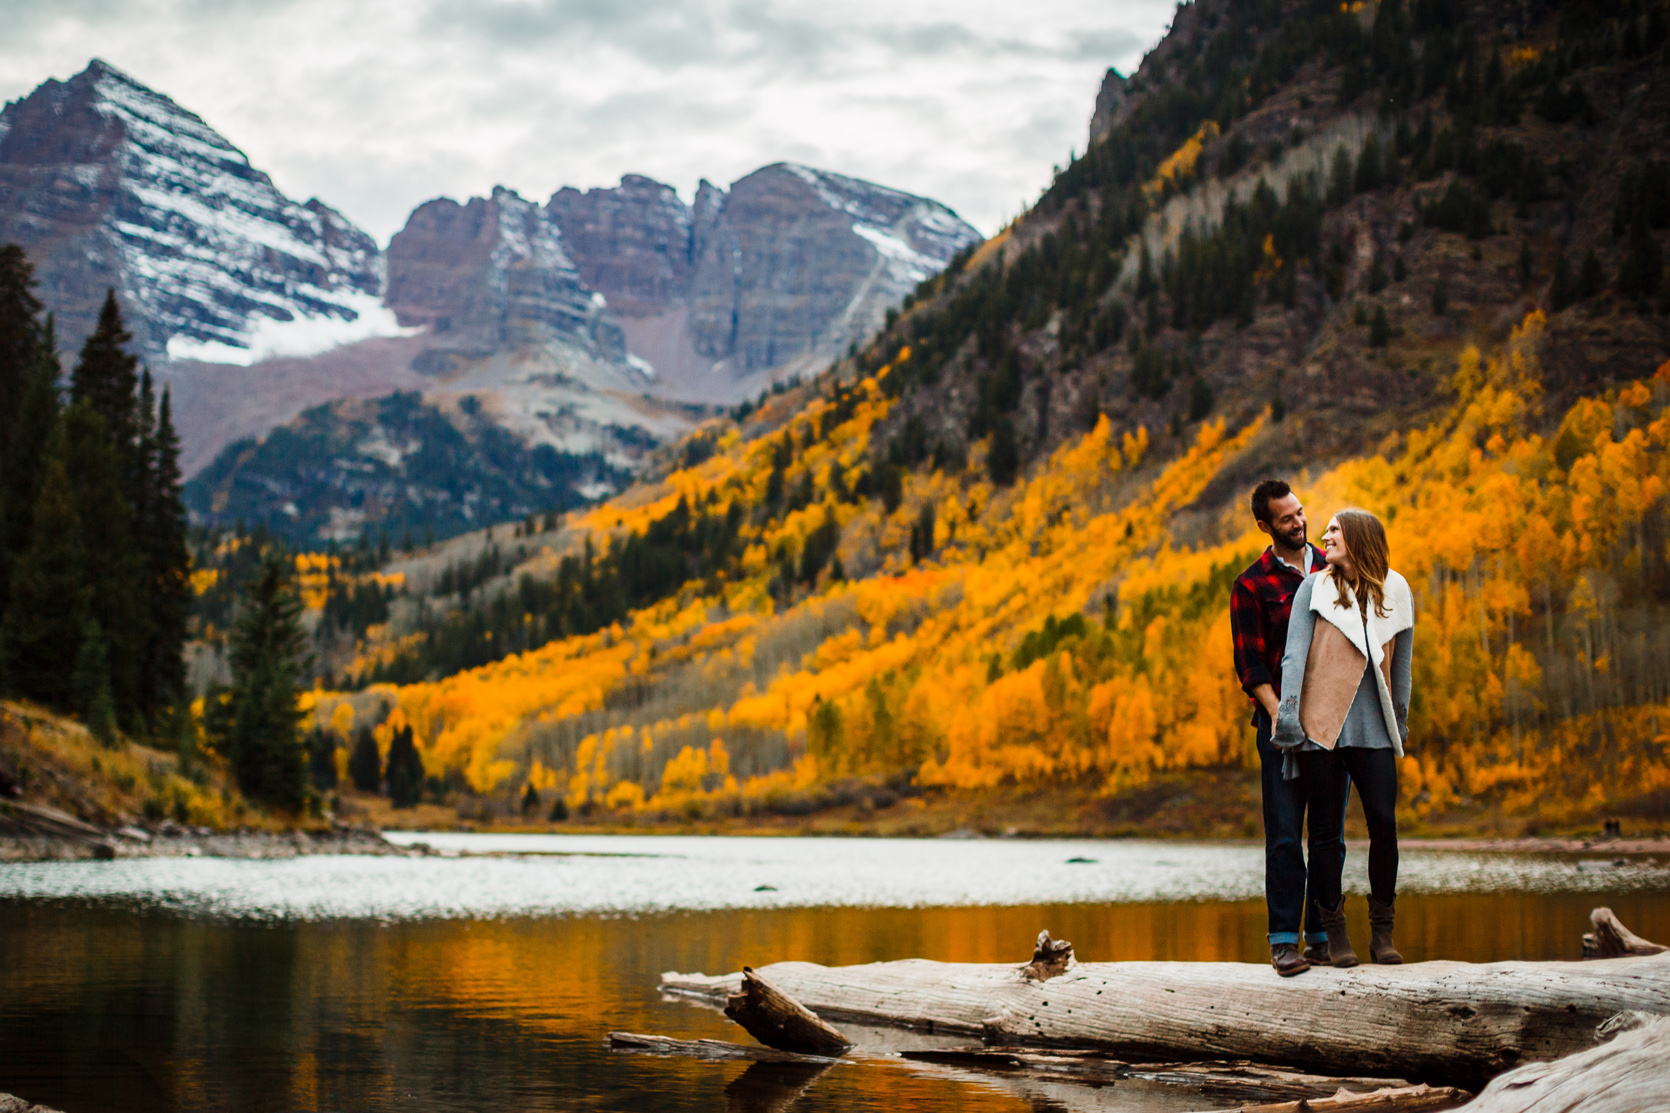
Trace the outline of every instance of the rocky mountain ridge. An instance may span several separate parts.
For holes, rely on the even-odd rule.
[[[589,285],[603,293],[626,334],[628,348],[656,372],[657,392],[694,401],[739,401],[785,375],[816,371],[882,326],[888,310],[981,237],[949,209],[933,201],[841,175],[785,162],[761,168],[725,190],[703,180],[692,205],[685,208],[671,187],[632,175],[615,188],[558,191],[547,204]]]
[[[57,315],[60,338],[74,345],[90,330],[107,287],[117,289],[140,348],[155,356],[246,364],[270,355],[306,355],[361,338],[399,332],[394,316],[381,306],[383,264],[375,241],[321,201],[293,202],[201,118],[98,59],[66,82],[49,80],[29,96],[0,109],[0,241],[20,243],[34,261],[43,297]]]
[[[689,206],[668,186],[631,174],[612,190],[560,190],[543,206],[502,187],[463,202],[441,197],[419,206],[386,250],[321,201],[293,202],[202,118],[101,60],[66,81],[50,80],[0,112],[0,242],[18,242],[29,254],[67,355],[79,347],[107,287],[116,289],[139,350],[173,393],[188,475],[217,462],[197,503],[211,524],[223,505],[293,526],[292,493],[329,475],[328,488],[358,490],[357,472],[384,466],[354,448],[369,398],[418,393],[457,437],[476,438],[478,419],[460,420],[463,404],[525,445],[568,460],[557,472],[578,484],[545,500],[549,509],[615,487],[654,446],[691,429],[695,416],[682,402],[735,402],[786,376],[821,366],[881,324],[888,309],[979,235],[940,204],[853,179],[788,164],[766,167],[725,190],[704,182]],[[368,523],[363,491],[354,506],[307,519],[338,531]],[[281,451],[254,453],[251,444],[294,419]],[[522,500],[477,499],[459,512],[468,521],[476,507],[523,506]],[[533,462],[524,459],[498,476],[514,488]],[[298,446],[328,446],[335,457],[303,462]],[[245,498],[232,497],[240,469],[254,466]],[[344,425],[331,436],[312,435],[334,414]],[[265,470],[280,460],[301,471],[280,476]]]

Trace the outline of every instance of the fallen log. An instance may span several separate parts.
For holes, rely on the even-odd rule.
[[[1472,1097],[1468,1092],[1450,1087],[1431,1087],[1423,1084],[1361,1093],[1343,1089],[1329,1097],[1261,1105],[1243,1105],[1237,1110],[1225,1110],[1220,1113],[1359,1113],[1416,1113],[1460,1108]]]
[[[1528,1064],[1495,1078],[1472,1104],[1465,1107],[1467,1113],[1595,1113],[1629,1113],[1670,1108],[1670,1022],[1663,1018],[1620,1018],[1623,1022],[1641,1024],[1602,1045],[1553,1062]]]
[[[1476,1089],[1492,1076],[1528,1061],[1549,1060],[1590,1048],[1599,1025],[1620,1011],[1670,1015],[1670,954],[1605,962],[1433,962],[1348,969],[1317,968],[1298,978],[1278,979],[1267,966],[1235,963],[1155,962],[1079,963],[1064,975],[1039,983],[1024,975],[1028,964],[950,964],[917,959],[839,968],[785,961],[765,968],[773,984],[825,1019],[976,1036],[996,1044],[1099,1049],[1134,1059],[1243,1059],[1331,1074],[1382,1074]],[[664,991],[713,1000],[739,992],[743,976],[665,973],[660,983]]]
[[[844,1061],[833,1057],[811,1055],[708,1039],[685,1040],[651,1034],[620,1032],[609,1032],[605,1042],[610,1049],[673,1057],[692,1058],[709,1061],[741,1061],[827,1065]]]
[[[746,965],[741,972],[740,992],[727,996],[724,1013],[766,1046],[785,1051],[833,1057],[841,1055],[853,1045],[844,1035]]]
[[[1670,947],[1643,939],[1628,930],[1608,907],[1598,907],[1591,912],[1591,922],[1595,930],[1582,936],[1582,958],[1587,959],[1609,959],[1630,956],[1643,956],[1659,954],[1670,951]]]
[[[904,1050],[899,1054],[907,1060],[1002,1073],[1018,1073],[1036,1077],[1098,1085],[1133,1079],[1195,1089],[1218,1102],[1267,1102],[1330,1097],[1343,1088],[1364,1092],[1408,1086],[1402,1079],[1324,1076],[1243,1062],[1131,1063],[1098,1051],[971,1047],[967,1048]]]

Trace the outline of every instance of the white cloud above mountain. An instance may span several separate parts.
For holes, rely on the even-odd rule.
[[[1082,149],[1095,92],[1107,65],[1128,72],[1163,32],[1174,6],[1165,0],[998,2],[994,0],[851,0],[839,5],[776,0],[357,0],[56,0],[47,5],[0,2],[0,96],[15,100],[48,76],[67,78],[96,55],[173,98],[234,141],[291,196],[323,198],[385,243],[415,205],[434,196],[484,194],[499,183],[541,200],[561,185],[612,186],[624,172],[642,173],[674,185],[688,200],[700,175],[723,185],[766,163],[788,159],[941,199],[988,235],[1035,197],[1071,149]]]

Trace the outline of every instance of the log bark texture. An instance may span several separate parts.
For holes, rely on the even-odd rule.
[[[1670,1015],[1670,955],[1590,962],[1423,963],[1348,969],[1316,968],[1297,978],[1279,979],[1267,966],[1235,963],[1155,962],[1078,963],[1067,975],[1034,983],[1016,965],[944,963],[912,960],[836,968],[789,961],[764,968],[778,987],[828,1019],[982,1036],[988,1043],[1101,1049],[1135,1059],[1246,1059],[1338,1075],[1382,1074],[1471,1088],[1523,1062],[1549,1060],[1591,1048],[1599,1025],[1621,1011]],[[667,974],[660,983],[665,990],[719,1001],[739,990],[742,975]]]
[[[1670,1110],[1670,1019],[1650,1018],[1609,1042],[1554,1062],[1529,1064],[1497,1077],[1466,1109],[1467,1113],[1602,1113],[1643,1113]]]
[[[1342,1089],[1333,1096],[1262,1105],[1245,1105],[1236,1110],[1221,1113],[1414,1113],[1462,1108],[1472,1095],[1465,1091],[1449,1087],[1434,1087],[1423,1085],[1384,1089],[1363,1093]]]
[[[1402,1079],[1322,1076],[1245,1062],[1130,1063],[1096,1051],[983,1048],[903,1050],[900,1055],[906,1060],[1099,1085],[1134,1079],[1187,1088],[1222,1102],[1273,1102],[1330,1097],[1343,1088],[1363,1093],[1408,1086]]]
[[[740,991],[727,996],[724,1013],[763,1044],[784,1051],[833,1057],[841,1055],[853,1045],[845,1036],[751,968],[745,966],[740,976]]]
[[[708,1039],[686,1040],[650,1034],[622,1032],[610,1032],[605,1040],[611,1049],[674,1057],[689,1058],[711,1061],[742,1061],[826,1065],[842,1061],[826,1056],[816,1056]]]
[[[1608,907],[1596,907],[1591,914],[1591,922],[1595,930],[1582,936],[1583,959],[1607,959],[1631,956],[1643,956],[1659,954],[1670,951],[1670,947],[1643,939],[1627,929]]]

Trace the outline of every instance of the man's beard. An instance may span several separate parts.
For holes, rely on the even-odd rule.
[[[1290,551],[1298,551],[1306,548],[1307,532],[1305,528],[1298,528],[1286,534],[1279,535],[1281,543]]]

